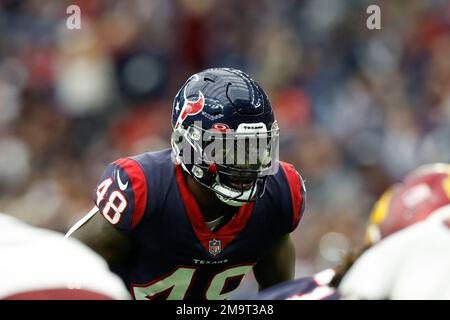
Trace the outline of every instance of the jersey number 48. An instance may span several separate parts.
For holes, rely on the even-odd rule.
[[[128,203],[123,193],[119,190],[114,190],[106,200],[106,195],[109,189],[113,182],[112,178],[108,178],[99,184],[96,195],[97,195],[96,203],[102,214],[110,223],[114,225],[119,222],[123,212],[124,212],[128,205]],[[105,200],[107,201],[105,205],[101,209],[100,203]]]

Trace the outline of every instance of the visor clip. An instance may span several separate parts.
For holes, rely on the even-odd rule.
[[[208,173],[213,174],[215,174],[213,175],[217,174],[218,170],[216,165],[217,164],[213,163],[209,165],[208,170],[207,168]]]

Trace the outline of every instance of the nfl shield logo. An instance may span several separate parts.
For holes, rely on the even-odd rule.
[[[221,251],[221,241],[219,240],[214,239],[209,241],[209,251],[212,255],[216,255],[220,253]]]

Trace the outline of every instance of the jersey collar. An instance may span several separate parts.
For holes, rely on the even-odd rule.
[[[212,255],[216,255],[223,251],[226,246],[241,232],[246,225],[253,211],[254,202],[247,203],[240,207],[239,211],[235,215],[235,216],[216,232],[213,233],[208,227],[198,204],[195,198],[188,187],[185,180],[182,167],[180,165],[176,165],[176,178],[179,190],[189,219],[197,238],[204,248]],[[212,250],[211,246],[212,242],[216,248]],[[217,246],[219,246],[219,250],[217,250]]]

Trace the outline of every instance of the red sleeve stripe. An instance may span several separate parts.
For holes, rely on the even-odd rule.
[[[127,174],[130,179],[132,185],[134,197],[134,212],[133,212],[131,228],[133,228],[137,226],[141,220],[145,211],[146,206],[147,202],[147,184],[145,175],[142,169],[138,163],[134,160],[126,158],[122,158],[114,162],[114,163],[122,168]]]
[[[302,184],[300,180],[300,176],[292,165],[282,161],[280,161],[281,166],[288,180],[291,195],[293,212],[293,220],[292,231],[296,227],[300,219],[303,206]]]

